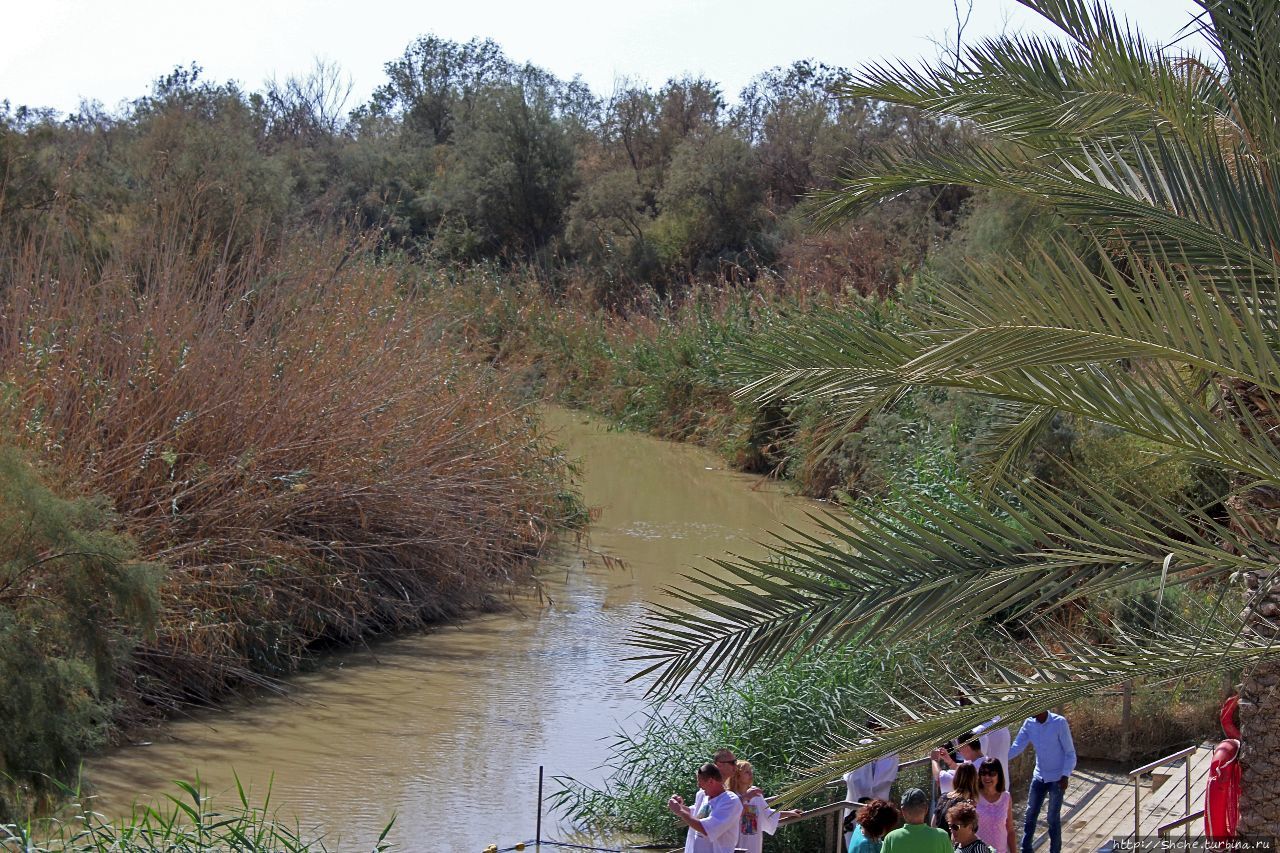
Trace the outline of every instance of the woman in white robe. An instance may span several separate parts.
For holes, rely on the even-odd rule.
[[[801,810],[772,810],[766,801],[760,788],[754,785],[754,771],[750,761],[738,760],[733,780],[733,790],[739,797],[742,803],[739,834],[736,846],[751,853],[761,853],[764,833],[774,834],[781,819],[799,815]]]

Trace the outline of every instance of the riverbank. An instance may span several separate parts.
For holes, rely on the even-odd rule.
[[[217,799],[234,802],[236,778],[258,798],[269,787],[284,816],[298,816],[305,831],[321,827],[353,849],[379,832],[393,813],[398,816],[389,838],[399,850],[478,850],[534,836],[538,766],[546,766],[543,837],[566,837],[570,830],[550,810],[553,777],[569,775],[603,782],[606,745],[616,729],[646,713],[645,684],[625,681],[636,670],[626,643],[646,607],[687,572],[726,552],[760,555],[769,533],[789,525],[808,530],[820,505],[786,495],[779,485],[728,470],[706,450],[611,429],[606,421],[555,408],[538,412],[550,436],[580,465],[572,483],[596,516],[581,549],[567,536],[537,573],[540,594],[516,596],[509,611],[483,614],[427,634],[411,634],[328,655],[316,669],[289,678],[289,696],[266,696],[178,719],[145,734],[149,745],[124,747],[85,762],[100,811],[116,817],[134,801],[153,802],[172,790],[169,780],[198,774]]]
[[[959,393],[912,394],[865,422],[827,458],[816,455],[818,413],[801,406],[761,410],[735,399],[732,350],[750,335],[782,318],[802,327],[806,318],[834,311],[860,312],[891,328],[914,295],[894,304],[802,298],[760,290],[692,291],[685,300],[618,313],[594,310],[572,294],[553,298],[532,282],[474,268],[463,273],[428,276],[423,287],[429,299],[451,305],[447,313],[466,318],[464,339],[503,369],[522,377],[531,391],[602,413],[618,426],[712,447],[726,465],[790,478],[793,489],[844,500],[863,500],[908,511],[901,494],[923,494],[945,502],[976,491],[975,468],[981,443],[996,426],[991,408]],[[607,763],[616,770],[604,784],[576,779],[560,780],[559,807],[581,825],[665,837],[672,829],[659,795],[681,782],[680,769],[725,743],[737,745],[757,763],[758,776],[774,791],[795,782],[794,756],[810,750],[833,730],[831,692],[812,684],[796,685],[786,698],[804,710],[776,715],[775,690],[784,689],[788,679],[775,671],[733,691],[699,691],[684,708],[644,726],[620,727]],[[1130,438],[1065,420],[1042,437],[1041,460],[1031,459],[1047,482],[1069,489],[1070,480],[1055,480],[1051,451],[1074,463],[1084,475],[1136,494],[1193,495],[1199,473],[1181,465],[1139,465],[1152,449]],[[1154,757],[1214,733],[1217,691],[1184,685],[1173,698],[1138,687],[1130,740],[1133,758]],[[1080,754],[1111,758],[1124,728],[1116,697],[1103,696],[1061,709],[1078,724]],[[1120,625],[1139,617],[1132,605],[1153,592],[1133,587],[1090,603],[1098,617]],[[1178,588],[1167,594],[1164,605],[1177,613],[1195,614],[1208,592]],[[749,735],[758,720],[775,721],[765,739]],[[878,694],[848,703],[864,710],[883,698]],[[786,842],[788,849],[807,850],[802,832]],[[736,716],[726,711],[736,703],[753,711]],[[700,710],[710,705],[722,713],[711,721]],[[1008,639],[991,633],[982,641],[996,645]]]
[[[466,267],[405,266],[401,275],[440,315],[456,318],[442,333],[510,376],[531,397],[593,412],[626,429],[707,447],[734,469],[789,481],[800,495],[826,499],[882,494],[912,465],[943,465],[985,427],[984,408],[951,394],[906,398],[890,412],[875,415],[830,454],[819,454],[821,411],[811,404],[761,407],[734,394],[741,384],[740,344],[770,325],[850,312],[894,328],[910,305],[911,292],[891,301],[830,292],[779,279],[764,279],[740,286],[725,282],[694,287],[675,298],[641,300],[624,309],[599,307],[585,283],[552,293],[537,277],[523,271],[477,265]]]
[[[76,246],[46,240],[6,256],[0,272],[7,296],[0,328],[0,434],[10,449],[1,466],[0,672],[12,686],[0,700],[0,817],[23,817],[74,781],[82,757],[133,726],[219,700],[294,672],[312,651],[402,633],[488,609],[528,578],[557,532],[586,520],[568,482],[568,467],[503,375],[439,339],[443,319],[402,291],[394,273],[361,244],[296,235],[279,249],[225,264],[215,248],[168,232],[122,247],[105,263],[88,264]]]

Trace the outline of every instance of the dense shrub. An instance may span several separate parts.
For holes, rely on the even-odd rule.
[[[0,680],[5,686],[0,699],[0,815],[16,813],[51,794],[51,781],[72,778],[85,751],[104,744],[118,699],[117,674],[127,666],[133,644],[143,637],[155,619],[157,568],[138,561],[133,543],[113,532],[113,519],[103,500],[61,498],[49,489],[21,454],[11,446],[0,448]]]

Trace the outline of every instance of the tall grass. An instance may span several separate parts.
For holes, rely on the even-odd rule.
[[[169,807],[139,807],[129,818],[111,822],[93,810],[92,798],[83,798],[78,790],[68,790],[68,802],[58,816],[0,825],[0,850],[16,853],[172,853],[214,853],[218,851],[272,851],[276,853],[323,853],[330,849],[324,836],[304,832],[296,820],[292,825],[279,820],[271,809],[269,791],[263,807],[252,806],[244,787],[237,785],[238,800],[228,808],[219,808],[198,784],[176,781],[180,793],[169,795]],[[380,853],[391,846],[384,840],[391,827],[389,822],[378,838],[362,849]]]
[[[835,735],[847,734],[845,720],[863,721],[870,710],[894,713],[889,695],[904,698],[928,684],[928,656],[946,647],[960,647],[971,639],[967,636],[944,638],[921,636],[910,653],[886,657],[883,648],[856,645],[835,653],[798,660],[729,684],[712,684],[665,703],[656,703],[637,728],[616,733],[604,765],[611,771],[601,786],[559,776],[553,798],[554,807],[582,829],[600,834],[637,833],[661,842],[678,842],[686,832],[673,818],[664,806],[671,793],[681,793],[688,801],[694,789],[694,770],[725,745],[754,764],[756,783],[772,796],[796,781],[810,757]],[[822,821],[811,821],[784,828],[765,846],[773,851],[810,851],[822,847]],[[840,784],[824,796],[811,797],[799,804],[807,808],[843,799],[844,787]]]
[[[739,383],[733,374],[735,350],[762,327],[784,319],[802,326],[806,317],[835,310],[859,314],[887,326],[899,322],[904,310],[899,303],[826,290],[824,283],[773,279],[693,287],[669,298],[638,298],[624,306],[599,307],[588,284],[573,280],[554,292],[530,273],[477,266],[419,271],[415,283],[422,297],[455,321],[446,331],[464,348],[523,378],[532,392],[606,416],[625,428],[645,431],[662,438],[699,443],[720,453],[728,463],[741,470],[787,477],[802,494],[818,497],[883,491],[896,466],[889,455],[908,455],[932,442],[919,430],[906,429],[902,412],[869,424],[884,428],[850,436],[830,458],[816,452],[827,436],[814,432],[825,420],[815,404],[758,406],[732,397]]]
[[[397,274],[355,241],[294,236],[277,251],[238,254],[234,265],[218,247],[169,230],[135,238],[102,263],[91,263],[50,233],[0,254],[0,430],[31,453],[61,492],[106,496],[143,558],[162,565],[159,620],[118,675],[130,712],[143,714],[216,698],[232,688],[289,671],[313,645],[414,628],[486,604],[498,588],[521,578],[564,516],[563,465],[497,375],[441,343],[441,320],[397,288]]]
[[[552,292],[532,274],[484,267],[431,270],[417,281],[424,298],[457,321],[450,331],[462,345],[501,366],[506,372],[522,376],[532,391],[570,406],[591,409],[630,429],[642,430],[663,438],[719,446],[753,417],[750,411],[734,402],[723,362],[733,342],[747,333],[760,315],[775,312],[781,303],[748,288],[700,288],[683,293],[679,299],[638,299],[624,307],[602,308],[594,302],[588,284],[574,280],[559,292]]]

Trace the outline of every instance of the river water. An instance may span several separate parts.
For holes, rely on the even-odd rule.
[[[388,839],[401,851],[481,851],[490,843],[502,848],[534,837],[539,764],[553,774],[599,781],[610,736],[644,708],[643,685],[625,682],[637,668],[624,645],[649,602],[708,556],[760,554],[768,532],[789,524],[805,528],[816,504],[783,495],[773,483],[729,471],[705,450],[609,430],[580,413],[548,408],[543,417],[571,456],[581,459],[579,486],[588,504],[600,510],[586,547],[565,546],[543,570],[544,599],[518,599],[518,611],[481,616],[453,626],[333,656],[314,671],[290,678],[287,696],[269,696],[167,723],[140,745],[126,746],[87,763],[86,775],[97,796],[97,809],[111,816],[125,813],[133,801],[150,802],[176,791],[170,780],[199,778],[215,799],[231,804],[236,776],[260,805],[268,787],[282,817],[297,818],[305,832],[323,832],[331,849],[367,850],[393,813],[397,817]],[[568,830],[545,816],[543,837],[564,837]]]

